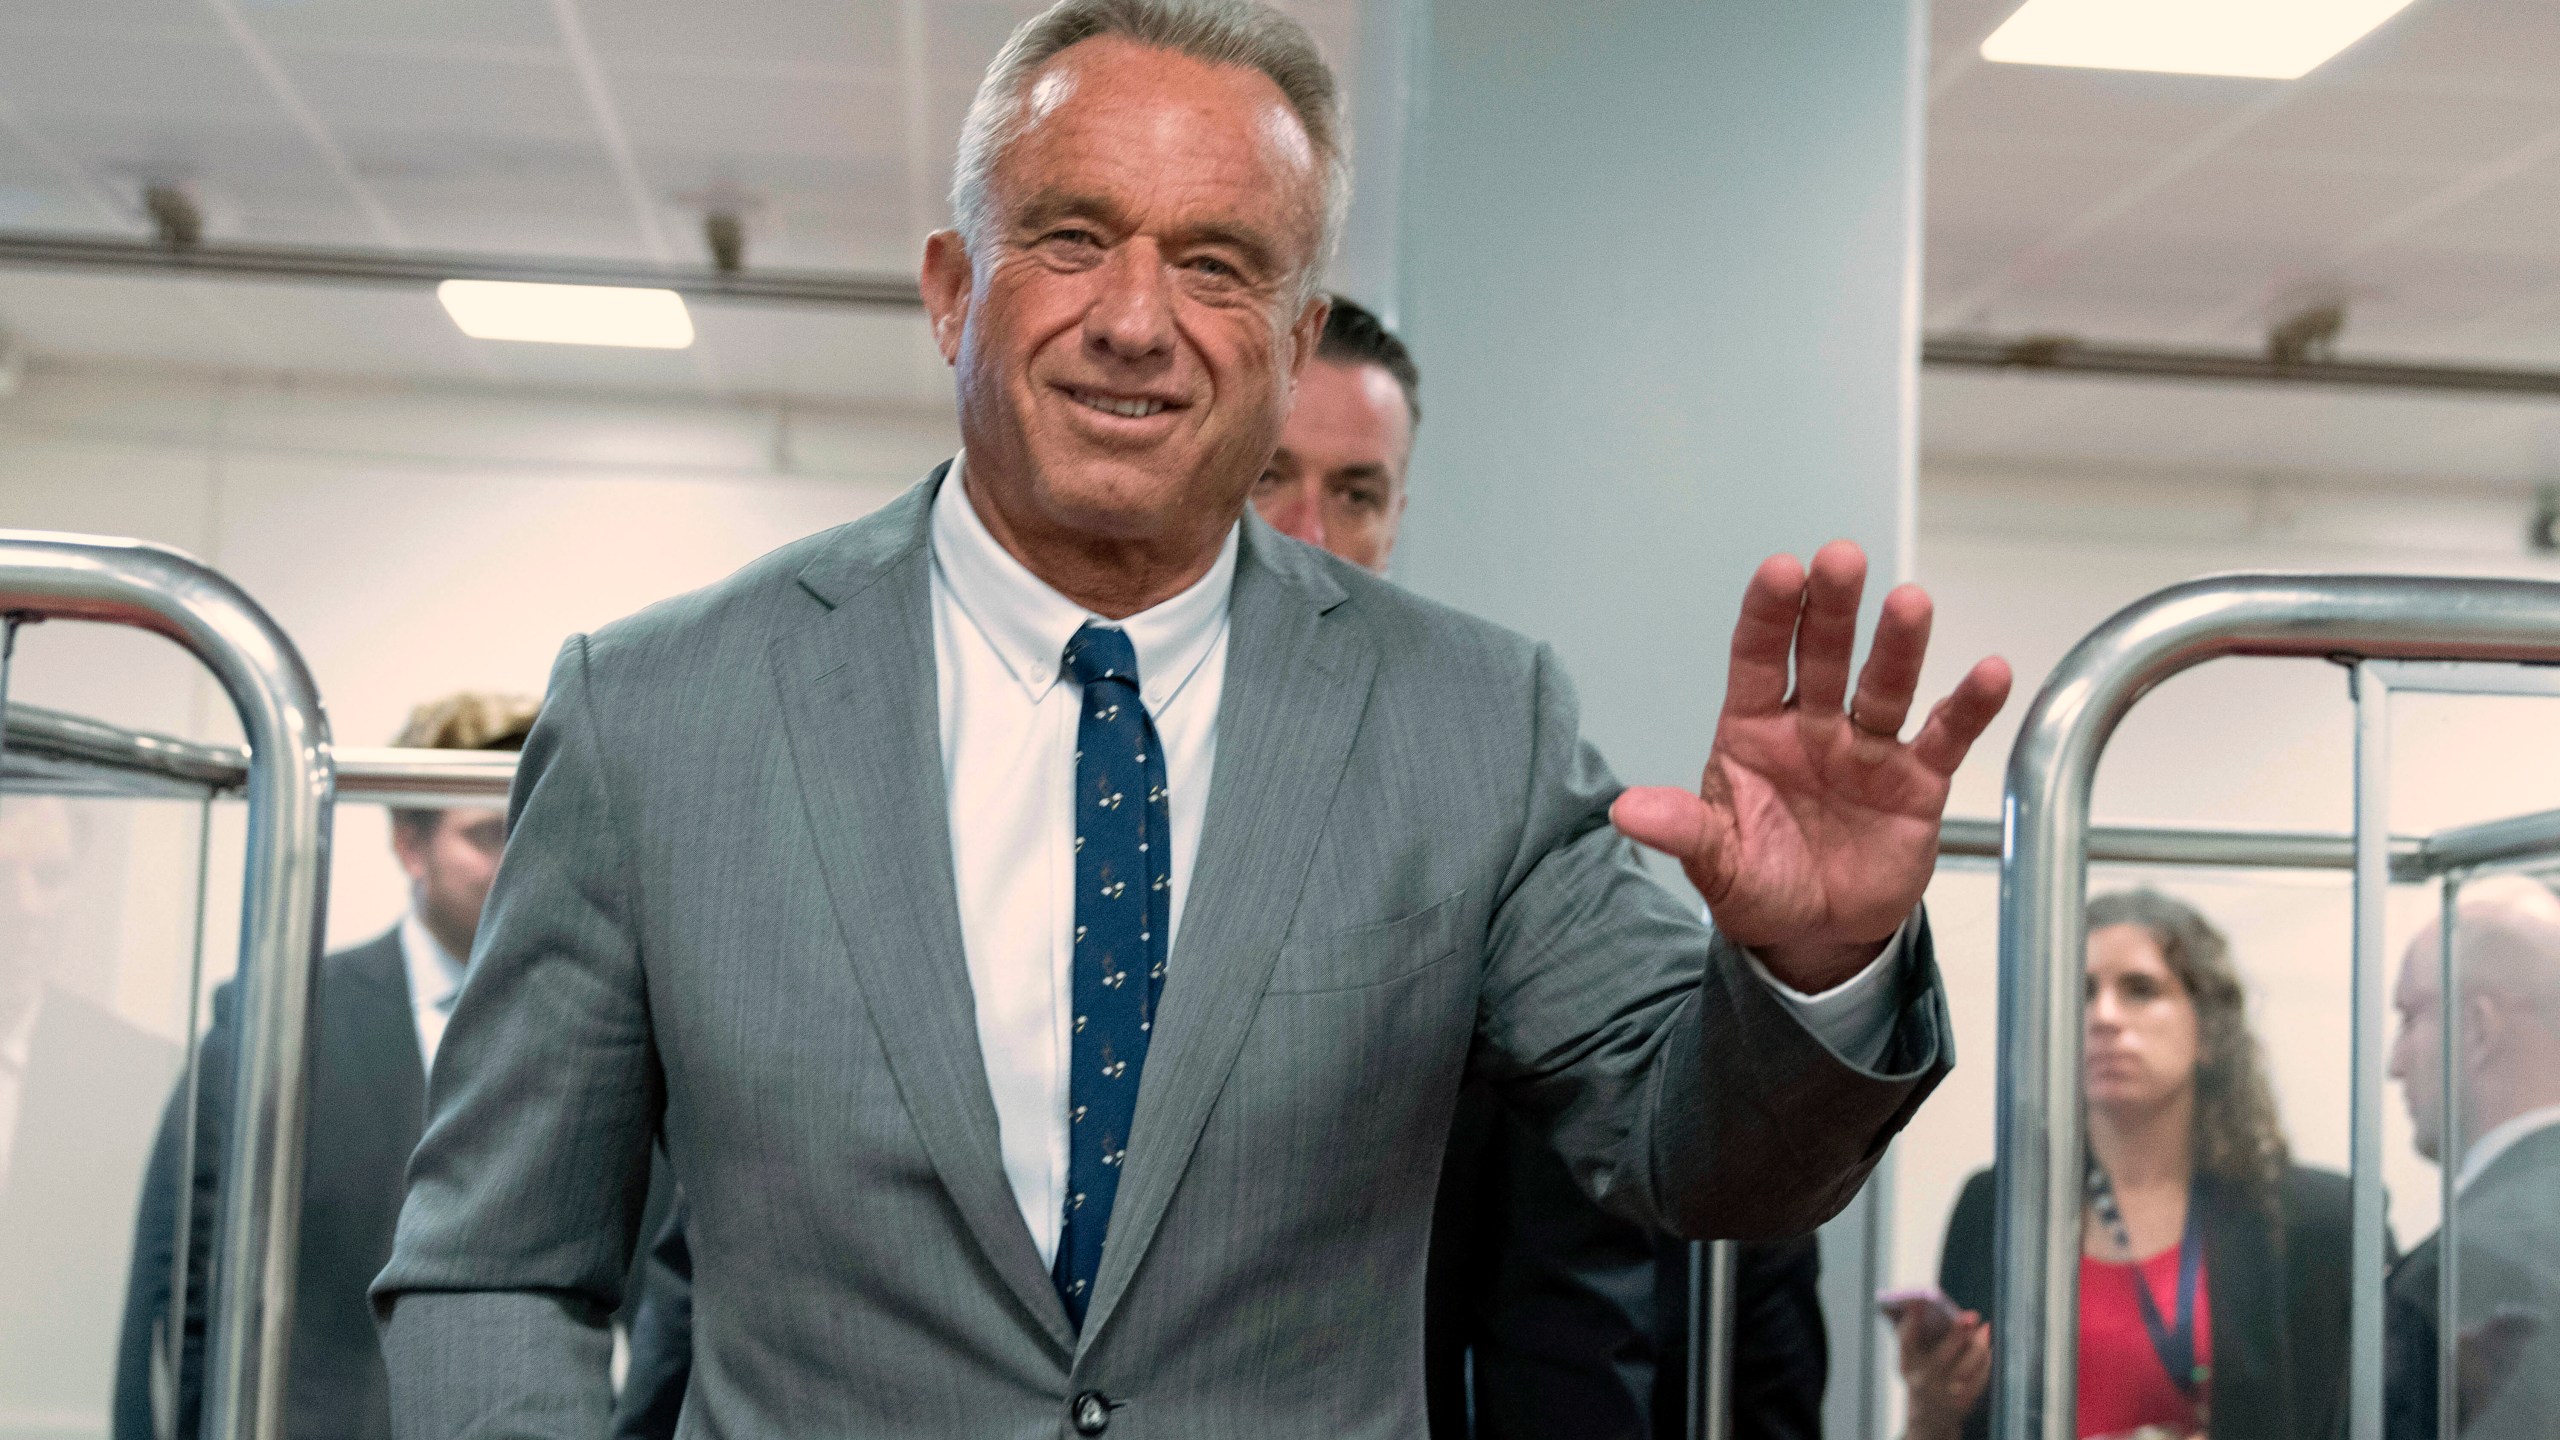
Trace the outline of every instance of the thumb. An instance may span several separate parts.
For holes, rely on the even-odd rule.
[[[1675,787],[1649,786],[1628,788],[1611,804],[1610,817],[1616,828],[1629,839],[1690,865],[1704,860],[1713,850],[1714,812],[1697,794]]]

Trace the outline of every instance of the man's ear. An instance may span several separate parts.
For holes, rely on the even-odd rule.
[[[1293,388],[1301,377],[1304,369],[1314,356],[1319,345],[1330,309],[1330,297],[1320,291],[1307,301],[1291,327],[1292,353],[1289,360],[1288,375]]]
[[[919,278],[920,289],[937,347],[947,365],[956,363],[973,281],[971,260],[959,231],[944,228],[928,236]]]

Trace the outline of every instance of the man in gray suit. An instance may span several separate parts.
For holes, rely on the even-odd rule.
[[[1295,23],[1237,0],[1067,0],[1018,29],[979,90],[955,170],[956,227],[928,241],[922,280],[935,339],[957,371],[963,455],[884,510],[566,647],[519,777],[512,844],[440,1063],[393,1260],[375,1287],[402,1434],[593,1436],[607,1423],[608,1312],[633,1241],[654,1136],[693,1203],[695,1369],[682,1431],[707,1436],[1414,1436],[1422,1433],[1422,1276],[1436,1175],[1460,1079],[1478,1074],[1545,1130],[1588,1193],[1623,1216],[1686,1234],[1796,1234],[1841,1206],[1949,1061],[1943,1003],[1917,914],[1950,775],[2005,697],[2006,669],[1985,661],[1903,742],[1925,643],[1927,598],[1897,589],[1850,698],[1861,557],[1847,545],[1763,565],[1746,594],[1725,706],[1700,790],[1621,790],[1578,736],[1574,701],[1549,652],[1284,539],[1244,511],[1326,313],[1316,286],[1348,190],[1332,77]],[[1722,931],[1643,874],[1625,836],[1676,855]]]

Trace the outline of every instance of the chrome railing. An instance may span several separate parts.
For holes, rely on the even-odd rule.
[[[2537,668],[2494,682],[2464,684],[2455,666],[2479,662],[2560,663],[2560,585],[2524,581],[2365,576],[2242,575],[2187,582],[2135,602],[2090,634],[2055,669],[2027,712],[2008,767],[2001,860],[1999,1165],[1993,1434],[1999,1440],[2070,1440],[2074,1430],[2083,1135],[2078,1096],[2083,1034],[2083,919],[2088,861],[2106,857],[2170,861],[2177,850],[2218,857],[2204,862],[2353,870],[2355,905],[2349,1440],[2379,1440],[2381,1419],[2382,1198],[2380,1184],[2381,905],[2387,884],[2560,851],[2560,814],[2521,817],[2414,840],[2388,837],[2383,808],[2384,699],[2391,689],[2553,694],[2552,673]],[[2172,675],[2225,655],[2327,658],[2351,667],[2357,709],[2356,831],[2349,836],[2243,837],[2231,832],[2196,832],[2145,855],[2131,833],[2093,828],[2088,816],[2094,767],[2119,722],[2138,700]]]
[[[221,681],[249,741],[238,784],[249,810],[240,957],[241,1045],[210,1317],[206,1434],[216,1440],[270,1440],[281,1433],[302,1166],[310,1008],[319,949],[334,780],[326,721],[312,678],[292,644],[262,610],[226,578],[178,551],[137,542],[20,531],[0,531],[0,614],[17,626],[55,619],[131,626],[161,634],[192,653]],[[8,733],[8,749],[35,743],[32,733]]]

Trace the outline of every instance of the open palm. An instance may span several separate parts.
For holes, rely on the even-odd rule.
[[[1939,828],[1952,775],[2008,696],[2010,670],[1996,657],[1976,664],[1908,742],[1902,740],[1927,648],[1932,606],[1919,586],[1900,586],[1887,596],[1853,700],[1847,692],[1866,560],[1856,545],[1838,540],[1818,551],[1809,570],[1790,556],[1775,556],[1754,572],[1736,627],[1725,704],[1699,790],[1637,787],[1620,796],[1612,816],[1624,834],[1677,858],[1728,940],[1753,950],[1779,979],[1802,990],[1819,990],[1846,978],[1871,959],[1916,905],[1934,869]]]

